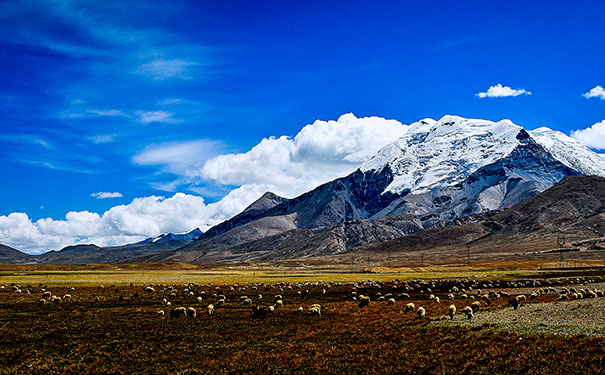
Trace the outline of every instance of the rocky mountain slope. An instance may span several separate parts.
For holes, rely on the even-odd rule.
[[[375,156],[350,175],[322,185],[311,191],[293,199],[275,199],[261,206],[266,210],[246,210],[239,215],[211,229],[181,251],[205,253],[247,244],[293,229],[311,229],[321,232],[332,226],[355,220],[378,219],[394,215],[405,217],[411,227],[420,230],[442,225],[454,219],[477,213],[510,207],[551,187],[566,176],[593,174],[605,176],[605,164],[600,156],[561,133],[544,128],[529,132],[507,120],[495,122],[446,116],[438,121],[425,119],[413,124],[402,138],[385,147]]]

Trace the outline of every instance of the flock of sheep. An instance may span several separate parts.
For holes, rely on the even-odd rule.
[[[228,305],[244,307],[249,310],[253,318],[263,318],[279,309],[284,308],[285,294],[289,298],[288,305],[299,305],[295,310],[300,313],[306,312],[313,316],[322,316],[322,305],[318,303],[310,304],[309,300],[320,297],[334,302],[355,301],[359,308],[369,307],[371,303],[383,303],[389,306],[396,305],[398,300],[405,301],[404,314],[413,313],[420,319],[425,319],[429,307],[442,311],[436,308],[445,300],[449,301],[446,316],[453,320],[459,308],[465,318],[470,319],[484,306],[488,306],[495,300],[504,298],[512,308],[517,309],[529,299],[535,299],[542,295],[555,294],[558,301],[603,297],[605,292],[596,288],[590,288],[590,284],[603,280],[600,276],[590,278],[586,277],[579,278],[508,281],[485,281],[456,279],[452,280],[417,280],[385,282],[373,281],[343,283],[337,282],[250,283],[215,286],[208,284],[193,283],[178,285],[166,285],[156,284],[144,285],[139,291],[149,297],[157,298],[158,303],[163,307],[155,312],[158,317],[169,316],[173,318],[185,317],[195,319],[199,310],[203,310],[210,316],[214,315],[216,310]],[[50,302],[57,303],[71,299],[75,291],[75,287],[68,287],[67,292],[60,297],[41,285],[36,289],[29,285],[24,291],[20,285],[0,286],[0,292],[8,292],[33,294],[42,293],[38,303],[44,305]],[[529,289],[532,293],[512,295],[519,288]],[[189,306],[172,306],[177,300],[182,304],[184,300],[190,301]],[[104,296],[93,296],[95,302],[104,300]],[[138,291],[131,298],[139,298]],[[116,294],[121,291],[113,286]],[[300,306],[307,301],[308,307]],[[120,301],[124,301],[124,296],[120,295]],[[420,305],[423,300],[426,306]]]

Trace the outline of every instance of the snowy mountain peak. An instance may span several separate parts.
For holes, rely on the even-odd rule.
[[[529,132],[531,137],[545,148],[558,160],[569,167],[585,175],[592,175],[605,176],[605,164],[602,157],[584,146],[575,139],[561,132],[550,129],[546,127],[541,127]]]
[[[437,121],[426,119],[412,124],[404,136],[396,141],[386,146],[376,155],[360,167],[361,172],[380,171],[387,166],[391,169],[394,179],[385,191],[397,193],[407,190],[417,192],[427,191],[437,186],[449,186],[464,180],[473,172],[480,168],[506,156],[511,153],[523,138],[522,128],[507,120],[496,122],[477,119],[467,119],[459,116],[447,115]]]
[[[399,193],[403,192],[424,193],[437,187],[452,186],[462,181],[479,169],[510,155],[519,146],[532,141],[545,148],[553,158],[581,174],[605,176],[605,164],[600,156],[565,134],[546,128],[541,128],[528,132],[508,119],[495,122],[479,119],[469,119],[452,115],[447,115],[438,120],[424,119],[412,124],[404,136],[380,150],[374,157],[360,166],[360,170],[365,173],[382,171],[387,166],[393,174],[393,180],[384,192]]]

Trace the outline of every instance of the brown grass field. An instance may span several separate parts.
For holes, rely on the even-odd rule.
[[[260,267],[250,270],[224,268],[218,269],[172,265],[165,269],[140,269],[136,266],[65,266],[59,267],[0,266],[0,283],[6,290],[0,292],[0,374],[211,374],[234,373],[267,374],[272,373],[399,374],[596,374],[605,372],[605,337],[599,331],[589,334],[556,335],[500,329],[497,324],[465,325],[460,315],[447,325],[441,325],[450,304],[446,297],[456,280],[489,287],[505,280],[557,280],[556,289],[572,282],[576,288],[601,286],[605,272],[602,268],[559,271],[536,270],[528,271],[429,270],[403,273],[385,269],[383,273],[356,273],[351,270],[325,269],[321,271],[271,269]],[[277,293],[283,295],[283,305],[263,318],[253,319],[249,308],[238,301],[243,294],[256,300],[259,293],[263,295],[261,305],[268,307]],[[195,307],[198,315],[196,319],[169,317],[170,308],[161,304],[165,297],[175,306]],[[352,282],[383,280],[361,285],[356,292],[373,297],[368,307],[360,308],[352,298]],[[507,298],[491,298],[477,314],[510,310]],[[573,301],[557,302],[557,294],[542,294],[534,299],[528,299],[528,305],[573,304]],[[72,294],[72,299],[38,305],[44,287],[56,295]],[[425,307],[428,315],[423,320],[403,311],[407,302]],[[143,292],[144,283],[175,284],[177,296],[170,296],[164,286],[154,285],[155,292]],[[429,300],[427,286],[413,287],[420,279],[434,283],[430,292],[442,298],[440,303]],[[394,306],[376,300],[376,293],[392,293],[396,299]],[[454,303],[459,312],[474,300],[455,297]],[[310,315],[307,308],[314,303],[322,304],[322,316]],[[225,305],[218,307],[212,293],[223,293],[227,298]],[[398,297],[405,285],[411,286],[409,302]],[[209,303],[217,307],[212,317],[205,312]],[[11,283],[20,284],[23,293],[13,293]],[[184,293],[185,283],[198,283],[188,287],[195,295]],[[315,284],[315,280],[331,282],[330,286]],[[510,289],[511,295],[529,291]],[[161,308],[167,315],[159,318],[156,314]],[[309,290],[307,296],[296,292]],[[228,287],[237,282],[233,291]],[[203,295],[201,304],[196,298]]]

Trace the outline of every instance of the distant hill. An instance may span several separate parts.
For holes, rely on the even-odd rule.
[[[32,261],[32,256],[10,247],[0,244],[0,264],[23,264],[28,263]]]

